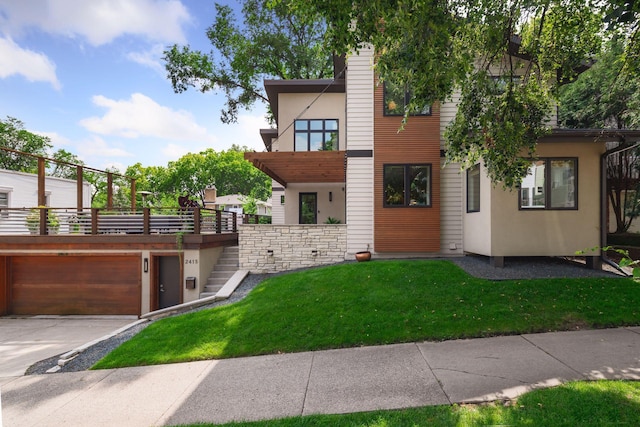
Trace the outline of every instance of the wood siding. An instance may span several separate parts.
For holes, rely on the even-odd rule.
[[[411,116],[404,130],[398,133],[401,122],[401,116],[383,116],[383,88],[380,84],[376,89],[374,99],[374,153],[374,249],[378,252],[440,252],[440,113],[438,104],[433,106],[431,116]],[[431,207],[398,207],[388,208],[383,207],[383,164],[431,164]]]
[[[49,314],[118,315],[139,315],[141,302],[140,259],[139,255],[108,255],[92,256],[88,255],[60,256],[35,255],[9,257],[7,272],[9,290],[8,313],[19,315]]]

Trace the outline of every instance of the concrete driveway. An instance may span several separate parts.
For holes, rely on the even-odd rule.
[[[138,317],[132,316],[33,316],[31,317],[0,317],[0,378],[22,376],[28,367],[37,362],[69,351],[86,343],[102,337],[118,329],[135,321]]]

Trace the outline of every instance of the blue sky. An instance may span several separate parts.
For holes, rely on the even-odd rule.
[[[214,21],[214,0],[0,0],[0,118],[11,116],[23,121],[28,130],[50,137],[55,150],[62,148],[76,155],[89,166],[100,169],[117,166],[123,173],[127,166],[140,162],[144,166],[163,166],[187,153],[212,148],[217,151],[225,150],[235,143],[261,151],[265,148],[257,131],[267,126],[264,106],[258,105],[251,111],[241,111],[237,125],[223,124],[219,119],[224,100],[223,94],[211,92],[204,94],[192,89],[181,94],[174,93],[165,73],[161,52],[172,44],[187,45],[209,53],[211,46],[204,32]],[[238,9],[237,1],[219,1]]]

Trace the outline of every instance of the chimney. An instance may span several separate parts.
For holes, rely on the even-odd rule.
[[[205,204],[214,204],[216,201],[217,194],[217,190],[215,186],[212,186],[205,188],[204,195],[204,200]]]

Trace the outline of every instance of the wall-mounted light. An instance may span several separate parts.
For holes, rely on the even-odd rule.
[[[274,254],[273,250],[269,249],[268,251],[267,249],[267,255],[269,256],[273,256]]]
[[[311,253],[312,251],[312,256],[314,256],[314,257],[318,255],[318,251],[316,250],[312,250]]]
[[[146,274],[149,270],[149,262],[148,258],[144,258],[143,263],[143,269]]]
[[[329,201],[332,202],[332,191],[330,191],[329,194]]]
[[[283,205],[285,204],[285,197],[286,196],[282,195],[280,197],[280,204]]]

